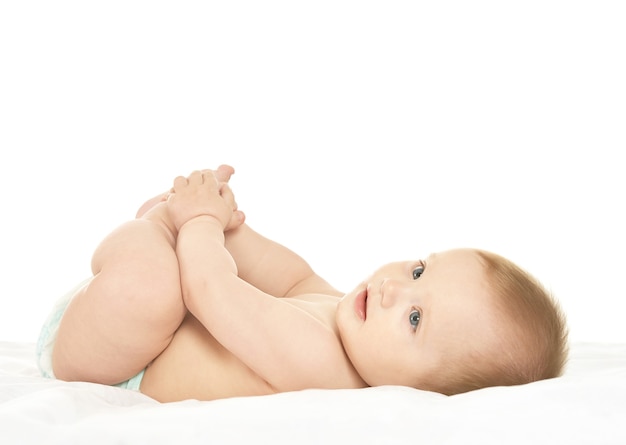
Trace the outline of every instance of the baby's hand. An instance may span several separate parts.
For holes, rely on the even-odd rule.
[[[236,228],[242,225],[245,221],[245,213],[239,210],[233,193],[228,183],[235,171],[233,167],[229,165],[222,164],[215,170],[204,170],[201,172],[212,171],[220,185],[220,191],[223,198],[226,199],[233,209],[233,213],[229,222],[224,229],[225,232]]]
[[[187,222],[198,216],[209,216],[214,218],[224,230],[229,225],[235,210],[232,194],[225,184],[220,185],[214,172],[209,170],[203,171],[195,171],[187,178],[180,176],[175,179],[173,188],[167,200],[168,207],[173,221],[178,230]],[[222,189],[227,196],[222,196]]]
[[[245,213],[239,210],[233,193],[230,187],[227,183],[221,183],[221,195],[227,202],[233,210],[230,220],[224,229],[225,232],[236,228],[242,225],[245,221]]]

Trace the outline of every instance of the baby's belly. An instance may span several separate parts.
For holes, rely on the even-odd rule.
[[[188,315],[179,329],[168,347],[146,370],[141,385],[141,392],[159,401],[166,402],[188,399],[209,400],[239,396],[261,395],[273,393],[272,387],[216,341],[193,316]]]

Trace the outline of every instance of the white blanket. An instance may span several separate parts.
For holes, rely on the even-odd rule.
[[[450,397],[403,387],[382,387],[357,390],[312,390],[258,397],[237,398],[207,402],[192,400],[166,404],[161,404],[136,392],[97,384],[65,382],[41,378],[34,363],[34,344],[0,342],[0,444],[159,444],[258,443],[287,444],[331,443],[354,444],[364,443],[459,444],[626,444],[626,427],[622,426],[626,418],[626,344],[575,344],[565,377],[522,386],[490,388]]]

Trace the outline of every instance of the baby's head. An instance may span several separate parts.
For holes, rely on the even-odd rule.
[[[565,320],[558,305],[534,278],[511,262],[495,254],[473,249],[458,249],[430,255],[426,260],[392,263],[380,268],[341,300],[337,313],[339,331],[347,354],[362,378],[371,386],[398,384],[449,394],[454,394],[489,386],[514,385],[560,376],[567,357],[567,332]]]

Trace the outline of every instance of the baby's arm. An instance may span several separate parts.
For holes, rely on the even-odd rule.
[[[308,293],[319,293],[339,296],[344,295],[317,275],[306,261],[300,256],[286,247],[265,237],[252,229],[249,225],[243,223],[245,216],[242,212],[235,209],[229,223],[225,229],[225,245],[236,263],[239,276],[244,280],[265,292],[276,297],[288,297]],[[220,184],[227,184],[234,173],[234,169],[227,165],[220,165],[214,172],[216,178]],[[154,197],[141,206],[137,213],[138,217],[160,202],[165,200],[168,194],[164,193]]]
[[[220,196],[218,183],[211,173],[194,172],[188,179],[177,178],[168,205],[174,222],[179,231],[176,249],[179,263],[183,298],[188,309],[211,333],[218,341],[270,384],[281,390],[291,390],[314,386],[329,387],[335,382],[334,365],[345,359],[341,345],[333,329],[299,307],[265,293],[238,277],[235,262],[224,246],[224,229],[232,212],[227,200]]]
[[[300,256],[286,247],[261,235],[243,222],[245,218],[243,213],[236,211],[225,233],[225,244],[237,265],[239,276],[244,280],[265,292],[276,297],[288,297],[308,293],[319,293],[339,296],[343,295],[315,273],[307,262]],[[214,172],[219,182],[227,183],[234,172],[233,168],[227,165],[222,165]]]
[[[339,296],[343,295],[318,275],[303,258],[288,248],[257,233],[248,224],[244,224],[234,230],[225,233],[225,245],[236,261],[240,277],[251,284],[269,294],[278,297],[287,297],[309,293],[318,293]]]

